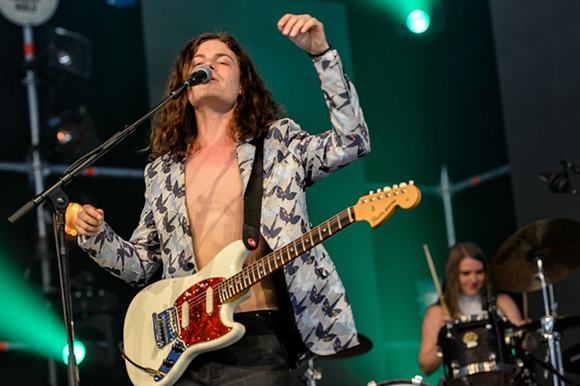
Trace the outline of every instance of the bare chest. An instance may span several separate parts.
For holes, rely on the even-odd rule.
[[[197,265],[200,270],[224,247],[241,238],[243,215],[243,204],[242,193],[243,187],[238,164],[235,146],[212,151],[202,151],[194,154],[187,158],[185,173],[185,196]]]

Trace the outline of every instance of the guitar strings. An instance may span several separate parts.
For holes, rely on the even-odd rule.
[[[295,259],[297,257],[324,241],[325,240],[320,239],[317,244],[312,241],[312,245],[306,250],[300,253],[297,250],[296,244],[300,241],[299,245],[303,245],[304,238],[312,240],[312,237],[305,237],[320,231],[319,228],[327,224],[331,230],[333,225],[339,225],[339,229],[335,233],[356,221],[349,212],[352,208],[351,206],[345,210],[312,229],[295,240],[291,243],[284,246],[278,250],[268,254],[261,259],[263,263],[275,256],[279,252],[283,262],[284,258],[281,252],[285,251],[288,256],[290,255],[288,252],[290,248],[294,246],[296,256],[292,257],[288,262],[281,264],[284,265]],[[214,301],[218,297],[220,292],[227,291],[227,287],[231,285],[226,285],[225,283],[239,276],[249,275],[254,268],[255,263],[254,263],[232,276],[222,281],[215,286],[215,290],[213,297]],[[197,294],[177,307],[178,313],[182,311],[184,303],[187,303],[189,308],[194,308],[206,302],[205,290],[204,292]],[[347,224],[343,225],[341,221],[348,218]],[[257,282],[264,278],[262,277],[254,282]],[[271,273],[278,269],[279,267],[278,267],[270,272]],[[254,275],[255,277],[260,275]]]
[[[289,256],[288,250],[293,246],[297,249],[295,244],[300,241],[302,243],[303,239],[308,239],[312,240],[312,237],[305,237],[311,234],[318,232],[321,226],[328,225],[330,229],[334,225],[339,224],[339,230],[353,223],[351,221],[352,218],[348,212],[351,208],[347,208],[347,209],[324,223],[316,227],[293,242],[284,246],[280,249],[269,254],[262,259],[263,261],[270,260],[279,252],[283,259],[282,252],[285,252]],[[216,292],[213,297],[219,296],[219,292],[227,292],[227,287],[231,286],[226,284],[227,281],[236,281],[235,278],[244,274],[250,275],[250,271],[254,270],[254,264],[245,268],[241,271],[227,279],[219,283],[215,286]],[[189,307],[196,307],[202,304],[206,301],[206,292],[196,295],[187,301]],[[295,251],[296,256],[291,258],[288,262],[289,262],[307,251],[300,252]],[[342,221],[347,217],[350,221],[346,225],[342,225]],[[312,242],[312,247],[319,244],[323,241],[322,239],[317,243]],[[182,310],[182,305],[177,308],[180,313]],[[254,280],[255,283],[264,277],[262,277],[258,280]],[[254,275],[254,277],[259,276],[259,273]],[[276,270],[272,270],[273,273]],[[283,264],[284,266],[287,262]]]

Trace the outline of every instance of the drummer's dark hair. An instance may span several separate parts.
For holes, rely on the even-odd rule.
[[[485,280],[480,293],[484,301],[492,294],[492,289],[488,275],[488,262],[482,249],[473,242],[466,241],[464,242],[458,242],[449,249],[447,253],[445,262],[442,288],[443,296],[443,300],[452,318],[458,317],[459,311],[459,296],[460,292],[459,283],[459,264],[462,259],[466,257],[470,257],[483,263],[485,275]]]

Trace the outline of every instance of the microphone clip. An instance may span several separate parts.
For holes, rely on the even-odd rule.
[[[548,183],[548,185],[551,191],[557,193],[570,193],[576,195],[578,193],[577,189],[573,188],[568,172],[571,171],[576,175],[580,175],[580,168],[568,160],[563,159],[559,162],[563,167],[562,172],[556,173],[548,173],[544,172],[540,173],[540,179]]]

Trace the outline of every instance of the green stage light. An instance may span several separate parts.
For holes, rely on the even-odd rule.
[[[430,19],[429,15],[425,12],[421,10],[414,10],[408,15],[407,20],[407,26],[410,31],[414,33],[419,34],[425,32],[429,28],[430,24]]]
[[[82,362],[86,355],[86,349],[85,345],[81,342],[77,341],[74,341],[73,345],[73,349],[77,365],[81,363]],[[68,365],[69,351],[69,346],[68,344],[63,348],[62,355],[62,360],[64,364]]]
[[[2,246],[4,240],[0,240],[0,263],[3,268],[0,272],[0,302],[3,310],[0,314],[0,341],[17,342],[27,349],[41,356],[58,360],[60,356],[60,350],[66,342],[66,335],[61,311],[55,309],[53,304],[46,299],[39,289],[40,286],[24,276],[22,270],[17,268],[14,263],[17,259],[7,253]]]

